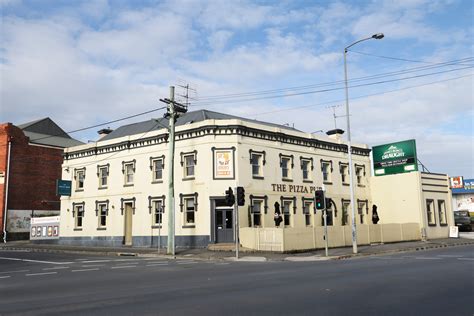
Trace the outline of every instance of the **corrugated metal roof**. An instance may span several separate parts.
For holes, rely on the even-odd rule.
[[[34,132],[24,131],[25,136],[29,137],[29,142],[35,144],[44,145],[65,148],[75,146],[82,145],[83,143],[72,138],[67,138],[59,136],[49,135]]]
[[[176,126],[188,124],[212,119],[217,120],[239,119],[240,120],[257,123],[263,125],[296,131],[294,128],[288,126],[265,122],[250,119],[231,115],[207,110],[198,110],[196,111],[188,112],[182,115],[177,119]],[[169,123],[167,118],[160,118],[158,119],[154,119],[122,126],[118,128],[111,133],[99,140],[100,141],[108,140],[116,138],[144,133],[168,127]]]

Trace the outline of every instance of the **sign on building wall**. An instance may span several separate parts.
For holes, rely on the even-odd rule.
[[[71,196],[72,181],[68,180],[62,180],[58,179],[57,181],[56,179],[56,192],[58,196]]]
[[[43,216],[54,216],[59,214],[59,211],[53,210],[8,210],[6,227],[8,232],[13,233],[26,233],[30,231],[30,222],[32,217]]]
[[[380,176],[394,174],[418,171],[415,139],[398,142],[372,147],[373,162],[374,166],[374,172],[376,176]]]
[[[32,218],[31,221],[30,240],[59,239],[59,226],[60,216],[52,216],[50,217],[42,217]]]
[[[213,175],[214,179],[235,179],[235,168],[234,161],[235,161],[234,157],[235,147],[229,148],[213,148]]]

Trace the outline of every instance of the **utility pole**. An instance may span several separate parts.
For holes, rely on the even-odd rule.
[[[170,255],[175,256],[175,214],[174,191],[174,163],[175,141],[175,122],[179,114],[178,113],[187,113],[187,107],[174,101],[175,87],[170,85],[170,99],[160,99],[161,102],[168,104],[168,110],[165,116],[169,121],[169,132],[168,155],[169,159],[168,168],[168,197],[167,201],[168,217],[168,227],[167,250],[167,254]]]

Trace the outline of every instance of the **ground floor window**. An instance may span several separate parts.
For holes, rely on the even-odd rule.
[[[429,199],[427,200],[426,201],[426,208],[428,225],[432,226],[436,225],[436,222],[434,208],[434,200]]]
[[[366,222],[366,218],[365,216],[368,211],[367,206],[367,202],[363,201],[365,202],[358,202],[358,213],[360,220],[360,224],[365,224]]]
[[[254,227],[260,227],[261,225],[261,221],[262,207],[263,201],[261,200],[252,200],[252,207],[251,205],[252,211],[252,221],[251,226]]]
[[[341,221],[341,225],[347,225],[349,222],[349,218],[348,214],[350,203],[350,202],[343,200],[342,203],[342,212]]]
[[[313,208],[313,203],[311,199],[309,200],[307,200],[303,199],[303,212],[306,226],[311,226],[311,211]]]
[[[107,226],[108,206],[108,201],[100,202],[102,201],[96,201],[96,213],[98,217],[98,227],[100,228],[104,228]]]
[[[293,201],[291,200],[283,200],[282,206],[283,216],[284,225],[286,226],[290,226],[291,224],[291,210]]]
[[[445,205],[445,201],[443,200],[438,200],[438,209],[440,225],[447,225],[446,210]]]
[[[74,204],[73,208],[75,220],[75,228],[82,228],[83,226],[84,208],[84,203],[79,203],[81,204]]]
[[[188,194],[186,195],[180,194],[181,204],[180,202],[181,212],[183,212],[184,218],[183,216],[184,226],[192,225],[191,226],[195,225],[195,214],[197,210],[198,201],[197,200],[197,193],[193,193],[195,194]]]
[[[153,216],[153,224],[156,225],[161,225],[162,223],[164,209],[163,200],[159,199],[161,200],[156,200],[152,202]]]

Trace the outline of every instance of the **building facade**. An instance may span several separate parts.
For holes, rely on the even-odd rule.
[[[32,215],[49,214],[59,214],[60,201],[56,193],[56,180],[60,178],[63,158],[63,148],[80,144],[81,142],[74,140],[49,118],[39,120],[16,126],[11,123],[0,124],[0,222],[3,228],[1,234],[5,231],[8,240],[19,239],[28,239],[29,233],[29,222]]]
[[[176,247],[205,247],[213,243],[233,243],[235,235],[233,208],[225,204],[225,192],[229,187],[244,186],[246,195],[245,205],[238,209],[239,236],[242,246],[257,250],[284,251],[311,249],[324,247],[322,214],[314,208],[314,191],[323,186],[330,201],[327,218],[329,247],[352,245],[349,175],[347,146],[341,139],[342,130],[333,131],[329,137],[308,134],[289,127],[246,119],[209,111],[201,110],[185,114],[177,120],[174,166],[175,200],[174,198]],[[169,211],[166,207],[168,198],[168,135],[166,118],[122,126],[97,142],[65,149],[62,179],[73,181],[72,196],[61,198],[61,232],[59,242],[64,244],[153,247],[163,247],[167,244]],[[422,234],[420,222],[409,219],[393,223],[383,214],[386,207],[380,208],[381,220],[377,225],[372,222],[373,208],[370,150],[367,145],[353,144],[353,157],[357,242],[361,244],[407,240],[419,240]],[[274,219],[275,212],[280,212],[282,221],[278,226]],[[417,208],[412,212],[422,212]]]

